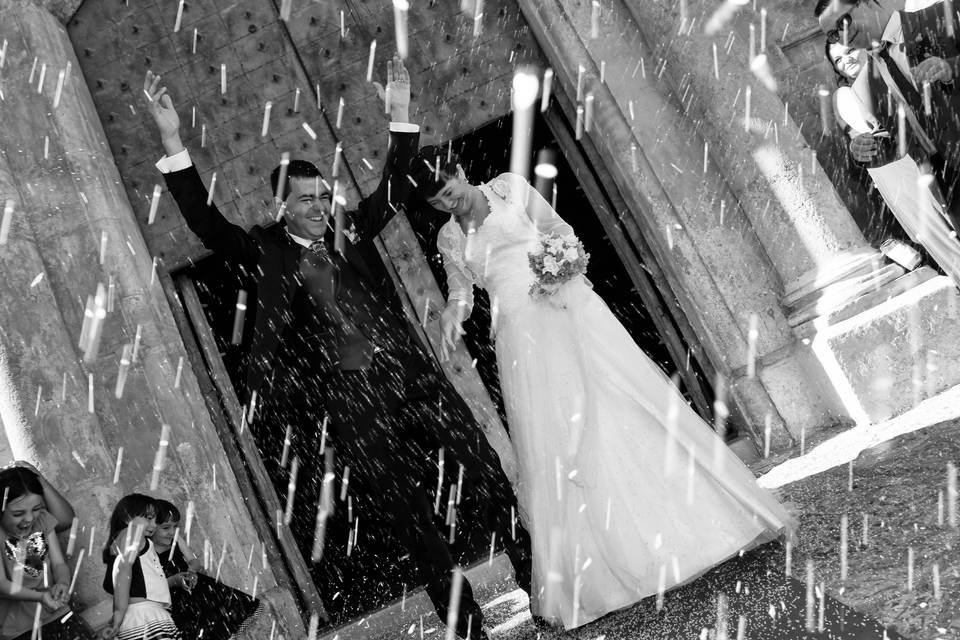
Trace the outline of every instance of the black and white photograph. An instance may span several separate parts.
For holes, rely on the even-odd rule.
[[[951,0],[0,0],[0,530],[0,640],[960,640],[960,497],[960,8]]]

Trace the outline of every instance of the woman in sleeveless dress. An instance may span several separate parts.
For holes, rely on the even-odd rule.
[[[431,206],[452,216],[439,232],[438,243],[449,285],[448,302],[441,319],[446,346],[463,334],[460,324],[473,307],[473,286],[483,287],[490,296],[492,324],[501,388],[519,473],[516,489],[522,519],[532,538],[533,564],[532,614],[570,629],[691,580],[743,550],[777,538],[796,525],[785,509],[756,483],[753,474],[687,404],[673,384],[641,350],[583,276],[574,277],[550,295],[535,297],[529,292],[536,281],[530,258],[545,237],[556,236],[575,242],[574,231],[521,175],[503,174],[486,184],[470,185],[456,162],[441,163],[441,152],[429,147],[422,150],[410,172],[418,191]]]

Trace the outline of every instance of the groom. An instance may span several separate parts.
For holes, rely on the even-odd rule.
[[[422,347],[406,320],[398,295],[373,242],[409,193],[407,169],[418,148],[418,127],[408,124],[409,77],[399,57],[388,68],[388,95],[391,120],[390,142],[380,185],[346,215],[356,234],[338,253],[330,223],[335,197],[315,165],[298,159],[274,170],[270,182],[284,215],[282,223],[246,230],[228,221],[208,199],[207,192],[179,137],[179,117],[159,77],[148,71],[144,81],[145,104],[158,127],[166,156],[157,164],[188,225],[207,247],[236,266],[240,276],[256,283],[257,299],[250,362],[247,373],[247,396],[255,392],[260,406],[252,429],[274,482],[284,495],[287,481],[280,461],[286,428],[291,427],[291,460],[296,454],[301,462],[292,530],[306,557],[310,556],[321,473],[321,424],[329,417],[329,438],[339,458],[350,467],[349,488],[360,510],[370,508],[375,516],[365,521],[385,521],[408,552],[442,621],[447,619],[454,563],[449,547],[433,522],[433,503],[413,469],[413,458],[427,449],[426,442],[438,442],[464,469],[463,498],[484,506],[491,530],[506,547],[520,586],[529,593],[531,576],[529,535],[510,519],[515,498],[502,478],[499,462],[464,403]],[[460,598],[456,631],[461,637],[483,638],[482,613],[465,581]]]

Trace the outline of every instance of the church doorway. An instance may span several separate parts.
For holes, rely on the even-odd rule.
[[[277,550],[308,610],[311,598],[319,598],[334,627],[409,597],[418,586],[413,568],[405,552],[380,523],[363,521],[358,528],[348,503],[337,501],[336,514],[328,524],[323,563],[313,566],[300,550],[312,541],[292,540],[290,532],[276,525],[276,513],[285,498],[274,491],[242,415],[243,381],[252,337],[253,313],[246,313],[241,324],[236,326],[238,290],[247,291],[246,308],[256,309],[256,292],[246,277],[213,255],[175,274],[178,291],[204,360],[195,369],[205,367],[216,390],[222,416],[231,427],[224,430],[223,438],[234,440],[240,471],[249,474],[263,520],[260,529],[276,537]],[[655,282],[656,265],[645,261],[636,233],[624,228],[616,197],[603,183],[600,167],[592,166],[561,115],[548,113],[546,119],[538,115],[533,138],[534,159],[540,149],[553,149],[557,176],[553,183],[557,210],[575,229],[591,256],[588,275],[596,290],[641,347],[669,375],[675,374],[688,402],[710,423],[712,419],[713,390],[708,377],[709,363],[701,363],[684,338],[683,320],[674,299]],[[486,181],[507,170],[510,159],[511,118],[506,116],[451,142],[472,181]],[[478,290],[475,311],[466,327],[465,341],[484,384],[508,429],[498,385],[493,346],[489,338],[489,299]],[[452,549],[457,562],[466,567],[487,561],[491,555],[489,534],[482,527],[480,514],[460,513]],[[445,294],[444,272],[436,247],[436,233],[445,218],[437,215],[410,215],[410,219],[433,274]],[[437,460],[424,456],[416,478],[432,493],[437,482]],[[447,465],[443,487],[456,483],[456,469]],[[444,508],[436,516],[439,528],[444,529]],[[319,473],[305,481],[320,481]]]

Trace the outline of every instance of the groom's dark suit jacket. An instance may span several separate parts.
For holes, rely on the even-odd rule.
[[[381,180],[376,190],[346,215],[356,231],[356,243],[346,242],[344,256],[334,255],[332,233],[326,239],[339,273],[335,283],[336,291],[311,292],[334,299],[341,310],[363,334],[366,340],[350,342],[343,333],[343,326],[309,305],[300,273],[300,263],[304,249],[290,238],[283,223],[264,228],[256,225],[248,232],[227,220],[214,205],[207,205],[207,191],[194,167],[165,174],[166,183],[189,227],[201,240],[204,245],[240,268],[256,283],[257,295],[253,337],[246,380],[247,397],[254,391],[262,393],[268,376],[323,376],[357,366],[343,363],[357,360],[357,354],[342,351],[375,348],[393,350],[417,342],[404,315],[396,290],[373,242],[407,196],[411,186],[407,176],[409,164],[417,152],[419,134],[391,132],[389,147]],[[277,371],[278,352],[284,342],[295,351],[307,349],[311,362],[292,371]],[[280,368],[290,367],[294,359],[289,358]],[[322,381],[310,389],[322,390]]]

